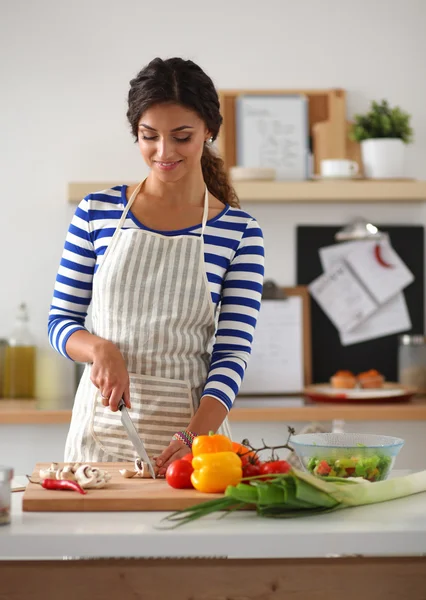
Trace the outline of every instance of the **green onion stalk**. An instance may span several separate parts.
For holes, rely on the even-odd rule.
[[[308,516],[340,509],[389,501],[426,491],[426,471],[416,473],[401,477],[373,483],[361,478],[349,478],[329,477],[325,479],[294,469],[290,473],[269,475],[267,481],[261,476],[244,478],[239,484],[227,487],[222,497],[171,513],[164,520],[172,523],[171,528],[176,527],[218,511],[225,511],[224,516],[235,510],[248,509],[255,509],[260,516],[271,518],[288,518]]]

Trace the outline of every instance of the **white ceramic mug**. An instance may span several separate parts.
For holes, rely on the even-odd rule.
[[[359,171],[359,166],[357,162],[347,159],[326,159],[320,161],[320,172],[322,177],[339,178],[348,178],[353,177],[357,175]]]

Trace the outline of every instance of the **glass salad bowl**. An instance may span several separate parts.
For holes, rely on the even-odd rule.
[[[386,480],[391,471],[397,456],[404,444],[404,439],[382,435],[351,433],[313,433],[292,436],[289,443],[293,448],[306,471],[317,476],[326,478],[335,477],[360,477],[373,482]]]

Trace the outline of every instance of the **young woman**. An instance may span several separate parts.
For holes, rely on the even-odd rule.
[[[230,436],[227,418],[242,381],[248,361],[262,294],[264,267],[263,235],[256,221],[241,208],[222,166],[223,162],[209,147],[218,135],[222,120],[217,92],[210,78],[192,60],[155,58],[130,83],[127,117],[143,158],[150,169],[148,177],[132,188],[122,184],[87,196],[80,203],[69,228],[57,277],[49,318],[49,337],[52,347],[69,359],[86,364],[76,395],[65,452],[65,461],[133,461],[136,455],[119,418],[118,403],[123,397],[149,455],[154,456],[159,475],[164,474],[168,464],[190,452],[193,436],[219,430]],[[92,311],[92,333],[84,327],[89,304]]]

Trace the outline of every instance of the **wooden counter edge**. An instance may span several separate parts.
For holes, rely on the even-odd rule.
[[[35,600],[46,600],[45,580],[49,580],[50,588],[60,590],[60,599],[71,600],[77,596],[72,581],[78,581],[81,589],[86,590],[84,597],[114,600],[119,596],[123,598],[174,598],[178,600],[199,597],[198,590],[208,590],[209,598],[244,598],[248,600],[267,598],[302,600],[309,598],[326,598],[336,600],[347,597],[368,600],[385,600],[392,598],[424,600],[426,581],[426,556],[397,557],[333,557],[322,559],[278,559],[176,558],[64,560],[60,561],[39,560],[35,561],[24,560],[2,561],[0,573],[4,598],[31,598]],[[64,581],[70,581],[70,585],[64,585]]]
[[[316,421],[331,421],[335,419],[340,419],[348,421],[411,421],[426,420],[426,403],[404,403],[399,404],[368,405],[334,404],[328,404],[308,405],[299,407],[261,408],[237,408],[230,412],[230,421],[241,422],[270,422],[277,421],[281,422]]]
[[[348,421],[426,421],[426,401],[422,399],[414,402],[404,403],[366,405],[334,404],[315,404],[297,407],[234,408],[228,416],[231,422],[290,422],[331,421],[336,418]],[[71,421],[71,410],[45,410],[25,407],[15,410],[7,409],[3,411],[0,402],[0,425],[9,424],[65,424]]]

